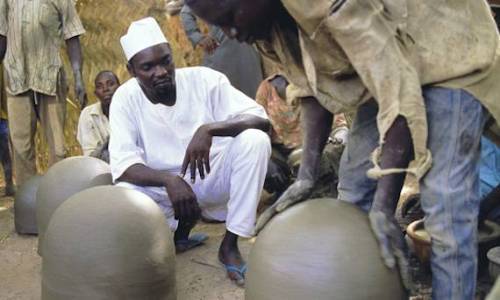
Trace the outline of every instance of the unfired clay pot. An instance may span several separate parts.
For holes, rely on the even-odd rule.
[[[37,200],[36,196],[37,192],[42,176],[38,175],[35,175],[25,182],[18,190],[15,195],[14,209],[15,219],[15,229],[18,234],[29,234],[36,235],[38,232],[37,228],[36,215]]]
[[[135,300],[176,300],[175,275],[175,256],[172,233],[169,229],[164,216],[157,204],[147,196],[137,191],[115,186],[101,186],[85,190],[71,197],[58,208],[51,219],[42,246],[43,250],[42,273],[42,300],[120,300],[124,299]]]
[[[39,235],[39,243],[38,254],[43,255],[40,245],[43,241],[45,231],[52,215],[59,206],[71,196],[81,191],[91,187],[102,185],[108,185],[112,184],[112,179],[109,165],[97,158],[80,156],[76,157],[67,158],[53,165],[43,177],[41,180],[37,195],[37,208],[36,212]]]
[[[249,257],[249,267],[246,279],[245,300],[275,300],[280,299],[293,300],[316,299],[314,300],[331,299],[341,300],[407,299],[398,271],[388,269],[381,260],[378,244],[373,234],[366,214],[353,205],[328,198],[310,200],[293,207],[274,217],[259,235]]]

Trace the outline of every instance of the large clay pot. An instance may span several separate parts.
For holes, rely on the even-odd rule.
[[[313,299],[317,300],[326,299],[346,300],[379,299],[389,300],[396,299],[407,299],[398,271],[388,269],[381,260],[378,244],[373,234],[366,214],[353,205],[329,198],[322,198],[308,201],[293,207],[274,217],[259,235],[250,254],[245,293],[245,300],[274,300],[278,299],[295,300]]]
[[[55,210],[65,201],[71,196],[81,191],[91,187],[102,185],[108,185],[112,184],[112,179],[109,165],[106,163],[96,158],[79,156],[65,159],[53,165],[43,177],[41,180],[37,195],[37,210],[36,210],[39,235],[39,243],[38,254],[43,255],[40,245],[42,244],[44,238],[44,234],[50,219]]]
[[[14,209],[15,219],[15,229],[18,234],[30,234],[35,235],[38,233],[36,217],[37,197],[36,197],[42,176],[38,175],[35,175],[25,182],[18,190],[15,195]]]
[[[101,186],[88,189],[72,196],[57,209],[50,221],[42,246],[43,250],[42,273],[42,300],[64,300],[68,299],[79,300],[116,300],[120,299],[143,300],[176,300],[175,275],[175,256],[172,233],[169,229],[162,211],[154,201],[144,194],[133,190],[115,186]]]

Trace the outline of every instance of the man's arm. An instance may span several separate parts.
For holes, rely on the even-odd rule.
[[[371,209],[369,215],[371,226],[379,242],[382,256],[387,266],[393,268],[398,262],[404,283],[408,287],[409,282],[407,271],[408,264],[405,253],[406,247],[400,228],[394,217],[395,212],[406,175],[405,173],[393,173],[378,178],[377,187]],[[413,145],[410,132],[405,118],[399,116],[392,125],[387,132],[380,159],[380,166],[384,169],[393,169],[391,168],[403,169],[408,167],[409,163],[413,158]]]
[[[211,36],[202,34],[198,26],[196,17],[188,6],[184,5],[180,13],[180,17],[185,31],[188,38],[191,42],[194,47],[201,46],[206,53],[211,54],[215,51],[218,46],[217,41]]]
[[[194,135],[186,151],[181,171],[181,175],[183,178],[186,173],[188,166],[190,166],[191,181],[194,182],[196,175],[196,169],[198,169],[201,179],[204,179],[206,172],[206,174],[210,173],[210,169],[209,154],[213,136],[228,137],[234,137],[248,129],[258,129],[266,132],[270,129],[270,124],[268,120],[257,116],[247,114],[243,114],[228,120],[211,123],[200,126]]]
[[[301,121],[304,134],[303,141],[303,151],[301,163],[298,173],[297,180],[310,180],[314,182],[317,178],[322,152],[325,146],[330,133],[333,120],[333,114],[327,110],[314,98],[310,97],[302,99],[301,103]]]
[[[7,44],[7,37],[3,35],[0,35],[0,63],[2,62],[5,56]]]
[[[380,160],[380,165],[382,169],[404,169],[408,167],[409,163],[413,158],[413,145],[409,128],[404,117],[399,116],[392,125],[387,132],[385,142],[382,148]],[[406,175],[405,173],[395,173],[386,175],[380,178],[377,183],[377,189],[374,197],[374,201],[372,206],[372,210],[380,211],[384,212],[388,215],[394,215]]]
[[[118,181],[128,182],[139,186],[143,186],[162,187],[167,185],[165,184],[174,178],[176,176],[166,171],[155,170],[146,166],[142,164],[134,164],[127,169],[117,180]]]
[[[201,211],[198,205],[196,196],[191,188],[181,177],[172,174],[166,171],[156,170],[148,167],[142,164],[134,164],[127,169],[118,180],[131,183],[140,186],[150,186],[165,187],[170,200],[174,209],[175,217],[176,219],[189,220],[195,220],[199,218]]]
[[[182,24],[184,28],[184,30],[188,38],[191,42],[193,46],[193,47],[197,46],[200,41],[204,38],[204,36],[200,31],[197,22],[196,18],[189,7],[185,5],[184,5],[180,13],[180,16]]]
[[[242,115],[226,121],[212,123],[201,126],[205,128],[211,136],[227,136],[234,137],[238,135],[245,130],[250,129],[258,129],[266,132],[270,129],[270,124],[269,120],[257,116],[251,115]]]
[[[401,229],[395,219],[394,215],[399,199],[406,175],[405,173],[393,173],[378,178],[377,187],[369,216],[371,227],[379,243],[382,257],[387,267],[393,268],[398,265],[403,283],[407,288],[411,288],[411,282],[409,272],[409,264],[406,254],[406,246]],[[382,152],[380,158],[380,165],[382,169],[393,169],[391,168],[403,169],[408,167],[409,163],[413,158],[413,145],[409,128],[405,118],[398,116],[387,132],[385,142],[382,148]]]
[[[379,178],[373,204],[369,214],[370,223],[379,243],[383,260],[388,267],[393,267],[398,263],[404,284],[409,288],[408,263],[406,256],[406,247],[401,230],[394,219],[394,214],[406,174],[395,174],[405,170],[413,156],[416,163],[412,170],[417,177],[423,176],[430,166],[430,153],[427,148],[427,123],[425,105],[422,93],[419,70],[415,67],[414,62],[405,51],[406,36],[394,34],[405,14],[396,7],[380,3],[357,1],[355,5],[346,5],[345,2],[329,16],[328,28],[329,32],[342,48],[362,81],[370,93],[378,103],[378,113],[377,124],[383,144],[378,152],[377,162],[380,166],[368,171],[371,176]],[[360,25],[359,20],[365,20],[372,25],[368,27]]]
[[[66,44],[67,54],[68,54],[73,72],[75,85],[75,93],[82,109],[84,108],[87,102],[87,96],[83,79],[82,74],[82,69],[83,59],[79,36],[75,36],[66,40]]]
[[[333,114],[326,110],[315,98],[309,97],[301,100],[301,123],[303,135],[303,153],[297,179],[283,194],[274,205],[267,209],[259,218],[256,227],[257,234],[274,215],[284,210],[295,203],[305,200],[311,193],[318,176],[319,167],[322,153],[330,132],[333,120]]]
[[[275,207],[275,213],[278,213],[297,203],[307,199],[311,194],[318,176],[322,154],[331,130],[333,119],[333,114],[327,110],[313,97],[302,98],[301,105],[301,121],[303,133],[303,149],[301,161],[296,181],[292,184],[271,208]]]

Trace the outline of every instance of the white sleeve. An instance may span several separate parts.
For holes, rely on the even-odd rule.
[[[268,119],[267,115],[263,107],[256,102],[255,100],[250,98],[240,91],[231,85],[229,81],[225,75],[218,73],[217,83],[211,87],[210,94],[211,108],[215,121],[225,121],[244,114],[254,115],[266,119]]]
[[[145,160],[144,151],[139,145],[139,136],[138,125],[136,119],[132,113],[133,109],[128,102],[126,96],[125,96],[117,91],[113,98],[110,110],[110,138],[109,147],[110,163],[113,180],[114,182],[123,175],[124,172],[131,166],[137,164],[141,164],[145,165]]]

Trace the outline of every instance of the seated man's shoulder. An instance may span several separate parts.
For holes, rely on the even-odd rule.
[[[186,81],[186,84],[180,84],[183,86],[191,88],[195,87],[198,89],[205,90],[207,91],[220,88],[226,84],[230,84],[229,79],[222,73],[216,70],[207,67],[201,66],[197,66],[195,67],[190,67],[179,69],[176,71],[178,79],[178,82]]]
[[[93,122],[94,124],[93,118],[94,120],[93,115],[100,114],[97,112],[101,110],[100,105],[100,101],[95,103],[87,106],[81,111],[78,122],[78,133],[77,138],[80,142],[81,138],[80,136],[82,133],[80,132],[93,128]]]
[[[112,103],[116,101],[126,101],[122,99],[125,99],[130,98],[136,95],[141,92],[141,89],[138,83],[136,78],[131,78],[125,82],[118,87],[113,96],[113,100]]]
[[[192,67],[188,67],[177,69],[175,73],[180,74],[187,77],[190,79],[196,78],[208,82],[219,80],[221,78],[225,78],[224,74],[208,67],[200,66],[196,66]]]
[[[94,103],[85,107],[81,112],[81,115],[89,115],[91,114],[99,108],[100,102],[95,102],[97,103]]]

